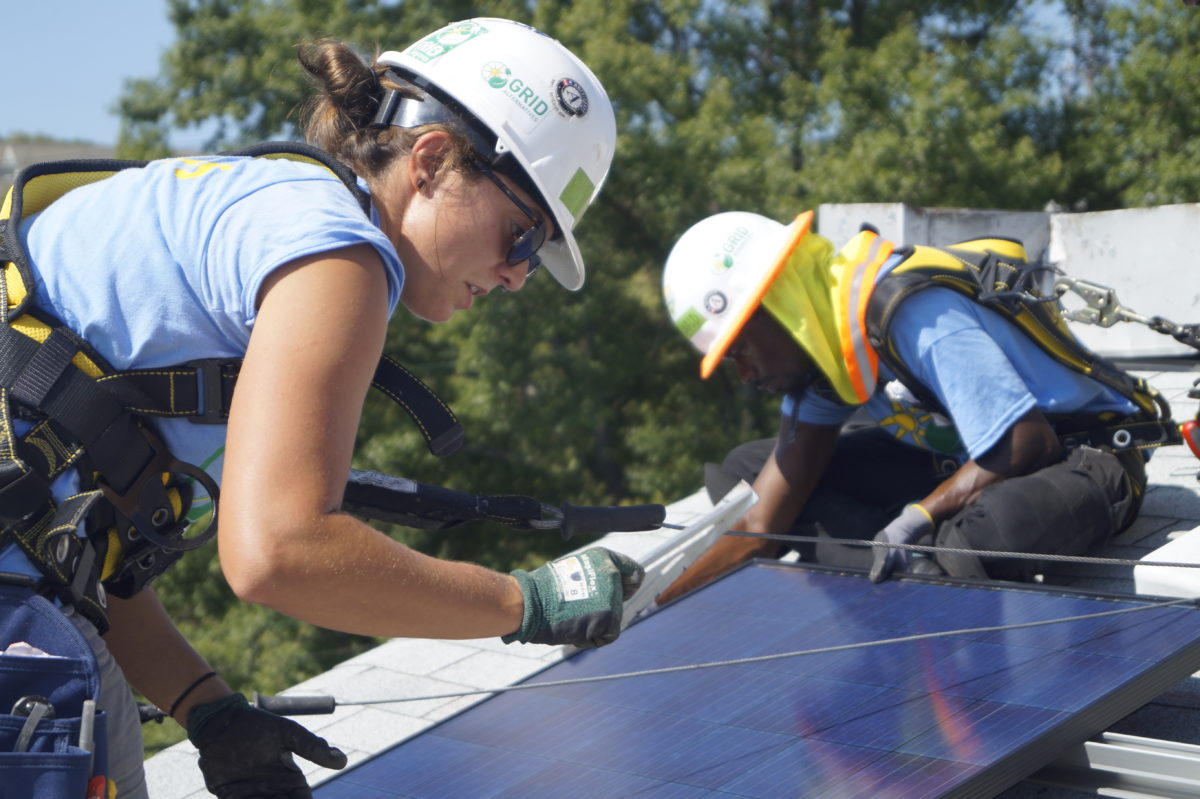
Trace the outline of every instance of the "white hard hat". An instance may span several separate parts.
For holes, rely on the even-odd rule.
[[[670,251],[663,274],[664,299],[672,321],[704,356],[701,366],[702,378],[709,377],[749,318],[759,306],[764,296],[811,224],[812,212],[808,210],[787,226],[761,215],[744,212],[725,212],[701,220],[686,231]]]
[[[476,18],[453,23],[415,42],[402,52],[383,52],[376,63],[393,68],[440,100],[448,98],[471,113],[496,136],[495,151],[480,153],[490,163],[509,154],[531,180],[558,227],[560,235],[544,244],[538,253],[549,271],[565,287],[574,291],[583,285],[586,272],[572,229],[596,197],[608,173],[616,144],[615,112],[602,85],[589,68],[558,41],[528,26],[506,19]]]

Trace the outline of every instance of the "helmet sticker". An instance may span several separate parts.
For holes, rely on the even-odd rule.
[[[466,21],[447,26],[429,35],[410,46],[405,53],[418,61],[428,63],[475,37],[487,32],[487,28],[474,21]]]
[[[490,87],[497,89],[505,88],[511,76],[511,71],[504,63],[497,61],[493,61],[485,64],[482,70],[482,76],[487,82]]]
[[[596,189],[595,184],[582,168],[578,168],[560,194],[559,199],[576,220],[581,216]]]
[[[704,300],[705,309],[709,314],[714,316],[722,314],[728,308],[728,301],[726,295],[720,291],[714,290],[705,295]]]
[[[689,340],[704,326],[705,320],[703,316],[693,308],[688,308],[686,312],[675,320],[675,325],[683,334]]]
[[[718,251],[713,254],[712,267],[714,272],[721,274],[731,269],[735,263],[735,257],[750,238],[750,230],[744,226],[738,225],[726,238],[722,243]]]
[[[718,274],[723,274],[734,266],[734,260],[731,255],[718,253],[714,255],[712,262],[712,270]]]
[[[562,77],[554,82],[552,87],[556,110],[562,116],[568,118],[585,116],[589,108],[589,102],[586,92],[580,83],[569,77]]]
[[[520,77],[513,77],[511,70],[503,62],[492,61],[486,63],[481,70],[481,76],[491,88],[500,90],[526,114],[532,122],[537,123],[544,117],[550,105]]]

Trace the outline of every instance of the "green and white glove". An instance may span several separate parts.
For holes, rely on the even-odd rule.
[[[631,598],[642,583],[644,571],[638,563],[625,555],[603,548],[593,548],[552,561],[530,572],[518,570],[511,573],[519,581],[524,597],[524,611],[521,627],[515,632],[501,638],[506,643],[571,644],[581,648],[598,647],[612,642],[619,636],[624,601]]]

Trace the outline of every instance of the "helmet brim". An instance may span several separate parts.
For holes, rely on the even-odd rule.
[[[703,379],[710,377],[734,341],[758,307],[800,242],[810,229],[814,213],[810,210],[799,214],[792,223],[785,228],[779,240],[768,244],[763,256],[769,259],[769,265],[760,278],[743,297],[738,305],[732,308],[726,323],[717,335],[701,362],[700,372]]]
[[[538,252],[544,267],[560,285],[571,291],[577,291],[584,286],[585,274],[582,257],[574,237],[568,231],[558,240],[547,240]]]

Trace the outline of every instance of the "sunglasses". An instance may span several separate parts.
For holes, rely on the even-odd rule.
[[[506,262],[510,265],[516,265],[528,261],[527,276],[532,276],[541,264],[541,259],[536,253],[546,241],[546,227],[543,221],[487,166],[479,160],[472,160],[472,166],[496,185],[519,209],[533,224],[514,238],[507,251]]]

